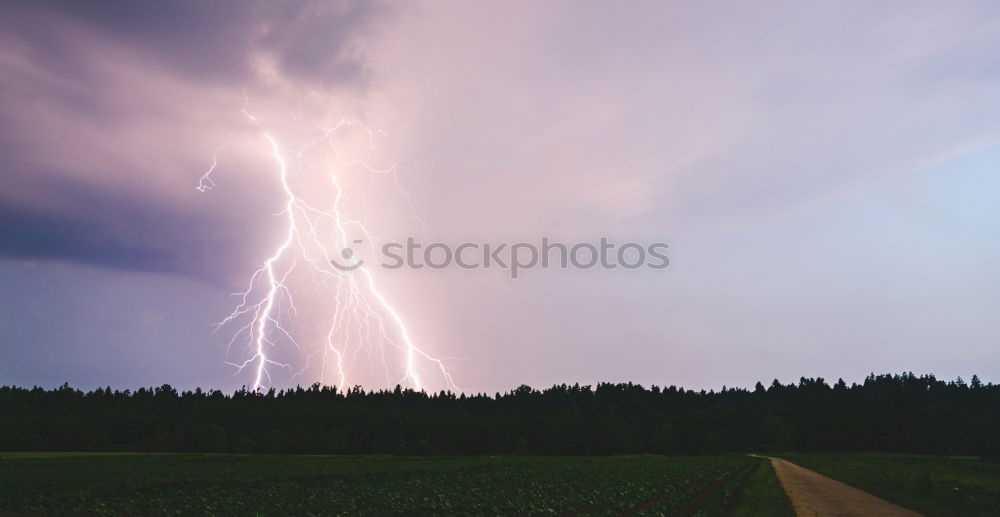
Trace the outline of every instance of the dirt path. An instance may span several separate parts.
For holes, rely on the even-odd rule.
[[[770,458],[771,462],[780,481],[791,501],[797,516],[844,517],[864,516],[909,517],[919,517],[921,514],[893,504],[861,490],[799,466],[782,459]]]

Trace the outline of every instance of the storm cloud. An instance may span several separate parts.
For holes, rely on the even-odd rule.
[[[19,361],[0,365],[0,377],[103,384],[175,379],[240,385],[221,362],[230,336],[209,334],[282,236],[280,169],[262,132],[271,130],[292,162],[292,182],[328,210],[331,171],[345,179],[344,201],[383,238],[447,242],[614,241],[667,242],[671,267],[657,273],[527,271],[515,281],[488,271],[380,271],[379,280],[418,340],[443,357],[456,358],[456,383],[471,390],[503,390],[515,385],[614,380],[707,387],[813,376],[859,380],[871,372],[908,370],[994,379],[1000,374],[997,319],[1000,132],[1000,10],[995,2],[760,2],[722,5],[686,2],[407,3],[258,1],[92,2],[18,0],[0,5],[0,280],[9,287],[0,310],[1,351],[16,350]],[[373,128],[342,136],[365,160],[399,166],[393,175],[366,174],[316,150],[312,164],[295,151],[345,117]],[[297,308],[324,316],[325,290]],[[197,192],[199,179],[217,159],[213,191]],[[359,382],[383,383],[377,372],[364,371]],[[49,306],[59,307],[58,325],[49,317]],[[44,341],[44,352],[23,345]]]
[[[184,0],[165,2],[117,2],[58,0],[47,2],[25,1],[8,2],[4,10],[3,31],[16,34],[24,41],[18,48],[52,67],[72,67],[89,48],[75,37],[88,31],[95,37],[105,38],[144,53],[152,60],[193,78],[204,80],[247,82],[253,80],[255,67],[276,66],[276,71],[311,81],[319,81],[327,88],[333,85],[362,85],[366,70],[364,50],[360,40],[382,9],[381,3],[352,1],[292,1]]]
[[[384,9],[377,3],[361,2],[90,2],[49,2],[9,2],[0,7],[0,41],[5,49],[0,55],[0,138],[4,187],[0,195],[0,254],[19,259],[61,260],[118,269],[182,274],[205,279],[224,274],[247,232],[229,204],[214,208],[192,203],[194,181],[211,160],[213,148],[233,139],[243,94],[250,91],[258,100],[292,82],[313,91],[363,93],[368,81],[363,36]],[[252,205],[266,201],[245,190],[237,205]],[[215,260],[207,260],[205,248],[212,248]]]

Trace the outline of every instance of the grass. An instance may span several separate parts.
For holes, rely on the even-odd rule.
[[[684,457],[642,456],[583,457],[439,457],[88,453],[0,453],[0,515],[115,514],[168,515],[509,515],[604,515],[791,516],[794,512],[768,460],[757,457],[731,456]],[[785,456],[793,462],[930,516],[995,516],[1000,505],[1000,462],[967,458],[899,456],[794,454]]]
[[[73,514],[211,515],[559,515],[674,515],[722,516],[732,507],[742,487],[750,486],[757,509],[767,504],[767,478],[758,467],[764,460],[742,456],[679,457],[647,456],[587,457],[459,457],[313,456],[206,454],[26,454],[0,454],[0,514],[29,515]]]
[[[795,514],[790,502],[775,473],[770,461],[765,460],[760,462],[749,478],[742,492],[737,498],[732,515],[736,517],[757,517],[761,516],[782,517],[793,517]]]
[[[794,454],[785,456],[790,461],[861,489],[905,507],[913,509],[930,517],[947,516],[996,516],[1000,509],[1000,461],[971,458],[891,455],[838,455]]]

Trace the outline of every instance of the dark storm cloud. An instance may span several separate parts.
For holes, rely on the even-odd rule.
[[[163,250],[152,249],[147,243],[133,244],[125,243],[114,227],[96,218],[63,217],[59,215],[27,211],[11,206],[0,206],[0,252],[9,257],[50,260],[64,260],[128,270],[144,270],[174,272],[178,269],[175,258]]]
[[[367,84],[362,39],[382,8],[375,2],[184,0],[157,2],[56,0],[45,2],[14,0],[0,5],[0,180],[0,257],[77,262],[115,269],[175,273],[210,280],[242,242],[221,229],[226,215],[196,213],[193,187],[206,156],[176,157],[193,144],[225,140],[208,124],[237,116],[241,88],[262,99],[270,86],[258,81],[272,70],[285,83],[325,92],[347,87],[357,94]],[[164,186],[192,181],[187,206],[178,210]],[[211,105],[211,92],[232,90],[232,104]],[[137,131],[149,133],[148,138],[131,138]]]
[[[2,9],[6,22],[0,22],[5,31],[13,31],[29,43],[24,52],[31,52],[50,66],[73,68],[81,66],[80,53],[86,52],[65,28],[69,26],[92,31],[123,45],[146,53],[156,62],[184,74],[210,80],[247,81],[253,77],[254,56],[266,55],[278,70],[297,79],[322,82],[324,86],[363,84],[365,71],[362,50],[356,42],[381,8],[374,2],[179,0],[164,2],[114,2],[90,0],[59,0],[39,2],[16,1]]]
[[[46,194],[62,198],[57,208],[42,209],[0,198],[0,255],[26,260],[58,260],[85,264],[120,270],[183,274],[207,279],[211,278],[208,265],[213,263],[205,260],[205,242],[218,242],[218,236],[209,235],[211,229],[200,224],[195,215],[179,213],[167,205],[135,200],[122,193],[114,193],[62,178],[59,182],[47,185]]]

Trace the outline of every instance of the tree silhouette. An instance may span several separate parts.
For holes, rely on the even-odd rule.
[[[753,390],[728,388],[697,392],[673,386],[645,388],[637,384],[559,385],[540,391],[524,385],[504,394],[424,393],[398,387],[392,390],[366,391],[357,386],[346,391],[320,385],[256,393],[243,389],[229,395],[213,390],[177,391],[168,385],[131,391],[100,388],[86,393],[64,385],[56,389],[0,387],[0,450],[73,451],[151,451],[387,454],[538,454],[703,453],[800,450],[975,454],[997,457],[1000,432],[1000,387],[973,376],[970,384],[907,374],[869,376],[860,384],[847,385],[842,379],[831,386],[822,378],[802,378],[797,384],[757,383]]]

